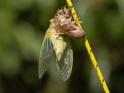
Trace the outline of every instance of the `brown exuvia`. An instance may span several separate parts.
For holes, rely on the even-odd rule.
[[[53,21],[55,26],[55,28],[57,32],[70,38],[83,38],[86,34],[76,23],[73,19],[72,14],[69,8],[63,7],[65,8],[60,9],[56,14]]]

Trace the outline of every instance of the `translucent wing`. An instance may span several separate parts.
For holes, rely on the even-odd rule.
[[[41,78],[46,71],[48,62],[50,61],[51,56],[53,56],[53,50],[52,45],[47,35],[48,34],[46,34],[43,42],[41,48],[39,60],[39,78]]]
[[[65,81],[70,77],[72,69],[73,63],[73,50],[71,48],[69,43],[68,42],[68,46],[65,50],[62,58],[60,62],[56,62],[57,68],[59,72],[61,79]]]

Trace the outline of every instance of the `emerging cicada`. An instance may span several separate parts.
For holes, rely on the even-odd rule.
[[[39,64],[39,78],[41,78],[47,69],[47,64],[52,61],[56,62],[56,66],[60,75],[61,79],[65,81],[66,80],[70,77],[72,69],[73,63],[73,51],[70,45],[69,39],[72,38],[84,38],[85,34],[86,35],[84,31],[80,28],[78,27],[76,23],[73,19],[70,9],[66,7],[65,7],[57,11],[57,12],[55,16],[51,21],[51,23],[47,31],[46,32],[45,37],[43,41],[40,53]]]

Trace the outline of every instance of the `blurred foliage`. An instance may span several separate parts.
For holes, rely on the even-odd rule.
[[[45,32],[49,26],[49,20],[53,17],[57,10],[66,4],[66,0],[0,0],[0,93],[60,93],[103,93],[102,89],[95,72],[89,59],[89,57],[85,48],[80,40],[72,40],[72,45],[74,52],[74,65],[72,74],[69,80],[66,82],[61,81],[56,74],[54,69],[49,70],[40,81],[38,78],[38,61],[40,49]],[[124,56],[124,26],[124,0],[73,0],[73,2],[82,22],[83,27],[87,33],[87,36],[91,44],[101,69],[109,86],[111,93],[124,93],[124,64],[123,60]]]

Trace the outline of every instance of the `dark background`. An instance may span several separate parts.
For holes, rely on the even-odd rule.
[[[72,44],[72,47],[74,51],[74,64],[72,74],[69,80],[65,82],[61,81],[53,70],[48,70],[40,81],[38,78],[38,62],[41,44],[44,37],[45,32],[49,26],[49,21],[53,17],[57,10],[66,4],[66,0],[0,0],[0,93],[104,93],[96,74],[83,43],[79,40],[71,40]],[[124,0],[73,0],[74,5],[78,14],[80,17],[84,29],[87,33],[87,36],[103,74],[111,92],[112,93],[124,93]]]

